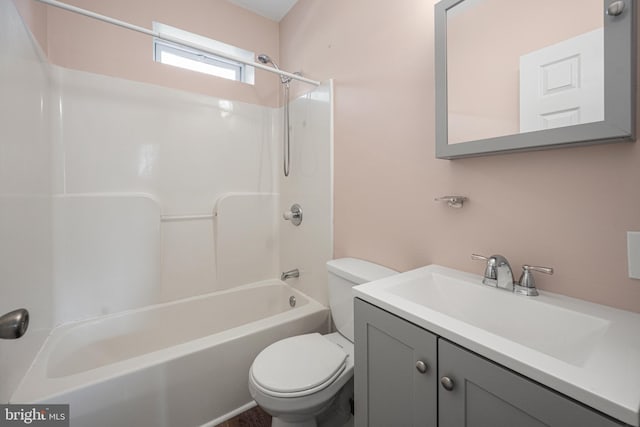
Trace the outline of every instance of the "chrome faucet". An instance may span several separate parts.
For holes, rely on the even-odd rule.
[[[298,269],[293,269],[288,271],[282,272],[281,276],[281,280],[283,281],[288,279],[291,278],[295,278],[299,277],[300,274]]]
[[[474,260],[481,260],[486,261],[486,266],[482,283],[486,285],[503,289],[510,291],[514,291],[514,284],[513,273],[510,264],[504,256],[500,255],[493,255],[490,257],[486,257],[481,255],[473,254],[470,257]]]

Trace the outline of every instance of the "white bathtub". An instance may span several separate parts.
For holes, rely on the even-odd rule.
[[[317,331],[323,333],[328,329],[329,312],[327,308],[277,279],[193,298],[121,313],[57,327],[45,342],[34,363],[11,398],[11,403],[70,403],[71,427],[163,427],[213,426],[254,405],[247,388],[249,366],[255,357],[264,347],[284,337]],[[289,303],[290,296],[295,296],[297,303],[293,309]]]

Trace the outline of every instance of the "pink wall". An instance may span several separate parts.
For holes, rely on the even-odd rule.
[[[470,259],[470,253],[504,254],[518,271],[523,263],[552,266],[557,270],[553,276],[539,275],[539,288],[640,312],[640,281],[627,279],[626,230],[640,230],[640,143],[623,143],[447,161],[434,158],[434,54],[433,1],[372,2],[365,0],[301,0],[280,24],[281,61],[286,69],[299,69],[316,79],[335,78],[335,257],[352,256],[370,260],[401,270],[436,263],[480,274],[484,266]],[[460,211],[432,201],[434,197],[447,194],[469,195],[471,201]]]
[[[51,7],[47,7],[45,21],[26,20],[35,34],[45,33],[47,37],[38,37],[39,42],[46,44],[50,62],[63,67],[164,86],[229,99],[263,105],[276,106],[278,101],[278,91],[277,76],[257,69],[255,86],[214,77],[157,63],[152,60],[152,40],[149,36],[137,33]],[[223,0],[184,0],[179,2],[172,0],[112,0],[108,1],[90,0],[64,0],[70,4],[150,29],[154,20],[183,29],[258,53],[266,52],[277,60],[278,46],[278,23],[269,20]],[[16,0],[23,10],[33,7],[34,1]]]

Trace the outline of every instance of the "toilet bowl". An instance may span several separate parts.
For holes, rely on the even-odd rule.
[[[266,412],[272,415],[272,427],[314,427],[318,425],[317,418],[329,408],[340,392],[353,392],[342,388],[347,384],[352,387],[354,360],[353,329],[353,303],[351,287],[397,273],[393,270],[365,261],[351,258],[328,261],[330,308],[338,332],[323,335],[316,333],[290,337],[271,344],[256,357],[249,371],[249,390],[252,397]]]
[[[262,408],[274,417],[272,426],[316,426],[315,418],[330,406],[337,394],[353,375],[353,344],[338,333],[322,335],[316,333],[292,337],[277,342],[266,348],[255,360],[250,370],[249,385],[251,395]],[[271,372],[265,372],[271,368]]]

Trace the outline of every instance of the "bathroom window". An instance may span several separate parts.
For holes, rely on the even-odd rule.
[[[155,38],[153,44],[154,61],[191,70],[245,83],[254,84],[254,76],[255,72],[253,67],[206,52]],[[255,53],[189,32],[157,22],[153,22],[153,31],[170,36],[221,52],[230,54],[253,62]]]

